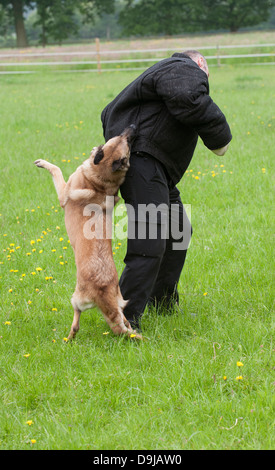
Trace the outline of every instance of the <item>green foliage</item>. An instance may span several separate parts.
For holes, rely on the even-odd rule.
[[[197,10],[197,3],[191,0],[141,0],[137,2],[129,0],[128,4],[121,13],[119,21],[123,28],[123,34],[128,35],[164,34],[169,35],[176,34],[180,32],[193,30],[195,22],[197,24],[196,14]]]
[[[236,32],[242,27],[258,25],[262,22],[267,20],[270,14],[270,10],[275,4],[274,0],[261,0],[260,2],[257,0],[203,0],[200,7],[201,27],[202,30],[215,29],[228,29],[232,32]]]
[[[14,21],[17,37],[17,45],[23,47],[27,45],[27,39],[24,21],[24,11],[26,7],[35,8],[37,13],[37,18],[32,24],[34,28],[37,27],[41,29],[40,40],[43,46],[47,44],[49,37],[61,44],[63,40],[70,36],[76,35],[78,31],[78,26],[75,20],[75,14],[76,10],[81,11],[83,22],[89,23],[94,22],[95,18],[105,13],[114,13],[114,0],[82,0],[80,3],[73,0],[39,0],[35,1],[27,0],[16,0],[12,1],[4,0],[0,0],[0,27],[2,24],[2,30],[6,32],[6,19],[7,15],[11,15]]]
[[[242,27],[255,25],[267,20],[270,12],[270,8],[275,5],[274,0],[263,0],[260,2],[257,0],[136,0],[128,0],[127,5],[120,15],[120,22],[123,27],[123,34],[130,35],[135,35],[162,34],[171,35],[185,32],[224,29],[228,29],[233,33]]]
[[[49,37],[60,43],[69,36],[73,37],[78,33],[79,25],[76,19],[76,11],[80,12],[82,16],[82,21],[88,23],[94,22],[96,17],[104,14],[104,12],[108,11],[112,12],[114,7],[114,0],[107,0],[101,1],[97,0],[89,1],[84,1],[76,3],[74,0],[36,0],[37,16],[37,20],[33,26],[41,26],[42,31],[41,36],[41,41],[44,46],[47,42]]]

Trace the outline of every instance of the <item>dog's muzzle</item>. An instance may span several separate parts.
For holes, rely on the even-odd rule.
[[[136,135],[136,126],[133,124],[130,125],[130,126],[125,129],[121,135],[122,137],[126,137],[127,139],[128,144],[131,145],[132,142]]]

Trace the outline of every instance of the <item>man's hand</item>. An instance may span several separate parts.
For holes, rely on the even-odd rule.
[[[227,145],[219,149],[213,150],[211,151],[214,153],[219,156],[223,156],[226,152],[228,150],[229,144],[227,144]]]

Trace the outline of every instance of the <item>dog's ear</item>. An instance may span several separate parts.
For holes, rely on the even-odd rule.
[[[99,164],[99,162],[103,159],[104,155],[103,146],[99,146],[97,150],[96,154],[94,158],[94,163],[95,165]]]
[[[123,160],[125,159],[120,159],[113,161],[112,166],[112,172],[114,172],[118,170],[119,170],[123,163]]]

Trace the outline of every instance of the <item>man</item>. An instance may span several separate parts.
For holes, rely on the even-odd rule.
[[[121,189],[121,194],[125,201],[128,212],[128,238],[127,253],[124,261],[126,265],[120,280],[120,286],[123,297],[130,300],[124,311],[126,317],[134,327],[139,327],[141,317],[147,303],[152,303],[157,307],[169,308],[178,302],[177,284],[185,261],[186,253],[191,236],[191,227],[180,198],[180,194],[176,186],[185,172],[192,158],[199,135],[207,148],[219,155],[224,155],[232,138],[225,116],[209,96],[208,67],[205,58],[197,51],[185,51],[163,60],[151,67],[125,88],[102,112],[102,120],[105,140],[120,134],[128,126],[132,124],[136,125],[136,136],[131,148],[130,167]],[[153,218],[145,211],[149,204],[168,208],[168,213],[164,217],[158,212],[153,213]],[[177,220],[178,232],[182,234],[182,240],[171,232]],[[153,226],[154,236],[150,238],[150,230]],[[163,236],[164,231],[168,232],[168,236]]]

